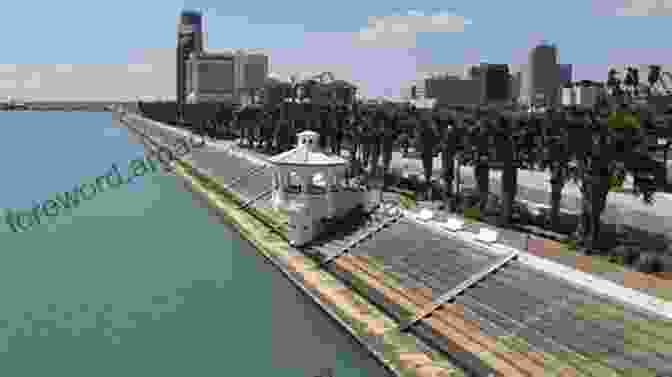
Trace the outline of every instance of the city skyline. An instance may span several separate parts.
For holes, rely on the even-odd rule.
[[[530,48],[544,40],[557,45],[560,63],[573,65],[574,80],[605,80],[609,66],[660,64],[670,71],[670,49],[658,47],[654,32],[661,29],[672,12],[667,9],[646,8],[647,2],[630,2],[630,8],[619,9],[619,4],[602,0],[590,2],[573,1],[540,5],[525,1],[514,4],[494,4],[482,2],[456,2],[453,9],[439,8],[431,1],[416,3],[414,9],[393,7],[397,4],[372,2],[351,7],[339,2],[339,10],[328,6],[318,10],[300,2],[255,9],[253,4],[227,4],[227,9],[217,9],[202,1],[179,2],[171,1],[145,5],[122,1],[95,7],[95,12],[75,1],[48,5],[37,14],[25,4],[8,4],[6,12],[22,16],[8,18],[2,27],[6,34],[22,29],[22,38],[8,39],[4,47],[11,51],[0,64],[0,97],[12,96],[39,99],[134,99],[138,97],[175,97],[175,44],[176,20],[181,9],[202,9],[206,19],[206,47],[212,51],[234,48],[259,50],[269,56],[271,72],[283,77],[302,72],[333,72],[336,78],[354,82],[367,97],[398,96],[401,88],[427,73],[463,74],[465,66],[482,62],[510,64],[513,73],[524,63]],[[39,27],[28,28],[26,18]],[[78,43],[67,44],[74,35]],[[513,22],[524,15],[526,22]]]

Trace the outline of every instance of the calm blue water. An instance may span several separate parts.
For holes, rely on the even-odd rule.
[[[179,179],[162,173],[149,173],[130,184],[106,189],[67,213],[51,218],[44,217],[30,229],[15,234],[5,222],[5,209],[26,210],[82,183],[92,183],[116,162],[124,175],[130,160],[143,157],[143,148],[130,137],[126,129],[116,126],[110,113],[53,113],[2,112],[1,119],[0,155],[3,167],[0,194],[0,376],[32,376],[314,376],[323,367],[333,367],[337,376],[373,376],[386,374],[368,355],[265,261],[186,190]]]

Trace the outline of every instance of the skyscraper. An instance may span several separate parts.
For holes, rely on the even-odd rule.
[[[526,73],[528,76],[524,86],[526,92],[523,96],[528,103],[540,106],[546,106],[558,104],[558,97],[560,93],[560,69],[557,60],[557,48],[553,45],[542,44],[532,49],[529,56],[529,62]]]
[[[176,66],[177,74],[177,81],[176,100],[178,105],[178,109],[181,109],[181,105],[185,103],[186,95],[186,63],[192,52],[200,54],[203,50],[202,17],[200,12],[186,10],[181,12],[178,23],[177,38],[177,62]]]

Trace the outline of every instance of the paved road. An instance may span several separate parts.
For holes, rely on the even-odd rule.
[[[619,368],[649,367],[661,370],[672,364],[672,339],[655,339],[669,346],[654,350],[643,345],[635,347],[626,345],[625,336],[656,336],[642,330],[642,334],[633,334],[641,330],[624,329],[624,319],[640,323],[663,319],[628,308],[618,312],[621,317],[584,320],[576,317],[577,307],[587,305],[615,304],[584,289],[577,288],[562,280],[514,262],[486,279],[457,298],[457,302],[464,305],[466,318],[477,321],[485,333],[494,336],[502,336],[512,333],[519,334],[537,349],[556,354],[568,350],[591,355],[606,351],[607,365]],[[494,263],[497,258],[487,252],[463,242],[435,232],[421,225],[403,220],[374,235],[371,239],[355,249],[351,254],[374,256],[382,260],[385,269],[396,274],[406,288],[430,288],[433,299],[450,290],[481,269]]]
[[[603,215],[604,220],[613,224],[621,224],[659,234],[664,234],[672,237],[672,194],[660,193],[655,195],[655,204],[650,206],[645,204],[639,199],[630,194],[618,193],[609,193],[606,208]],[[543,172],[520,170],[518,180],[519,185],[518,198],[537,204],[546,205],[550,204],[550,186],[547,173]],[[571,183],[563,189],[562,209],[571,212],[579,212],[581,208],[579,187]],[[397,152],[393,152],[392,167],[403,168],[411,173],[422,174],[422,162],[417,159],[407,159]],[[473,168],[469,167],[461,167],[462,181],[466,186],[475,187]],[[501,172],[491,172],[491,193],[501,193]],[[440,158],[434,158],[435,177],[439,177],[441,166]]]

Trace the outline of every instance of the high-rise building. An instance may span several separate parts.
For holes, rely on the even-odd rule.
[[[430,78],[425,80],[426,92],[426,98],[435,100],[435,104],[440,106],[477,105],[482,101],[482,81],[478,79],[462,79],[451,76],[445,76],[443,77]]]
[[[542,44],[533,48],[530,53],[529,58],[529,63],[523,72],[523,93],[521,93],[521,98],[524,102],[538,106],[547,106],[557,104],[561,86],[560,81],[560,70],[557,60],[557,48],[553,45]]]
[[[269,61],[268,56],[261,54],[253,53],[249,53],[242,50],[238,50],[235,55],[236,63],[236,75],[237,83],[236,88],[241,99],[245,102],[251,101],[260,91],[265,85],[269,72]]]
[[[480,67],[480,75],[479,79],[481,83],[481,103],[486,103],[508,101],[510,97],[510,78],[508,64],[492,64],[482,63]]]
[[[559,71],[560,78],[559,76],[560,85],[564,85],[572,82],[572,65],[570,64],[560,64],[559,67],[560,73]]]
[[[176,66],[177,74],[177,82],[176,99],[178,107],[185,102],[187,93],[186,88],[186,62],[193,53],[200,53],[203,51],[202,18],[201,13],[194,11],[186,10],[181,12],[178,23],[177,38],[177,62]]]
[[[193,53],[187,63],[187,71],[190,78],[187,89],[188,97],[188,102],[192,103],[207,102],[236,102],[235,63],[235,56],[231,54]]]
[[[269,73],[269,61],[268,56],[260,54],[249,54],[240,50],[233,52],[213,53],[209,52],[193,53],[187,63],[187,91],[190,95],[190,101],[199,102],[209,101],[247,103],[251,101],[253,95],[262,94],[258,91],[264,87]]]

